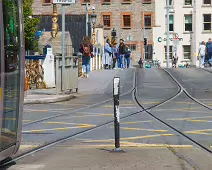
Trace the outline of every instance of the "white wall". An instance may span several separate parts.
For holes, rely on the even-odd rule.
[[[175,0],[174,3],[174,32],[178,33],[179,37],[184,39],[182,40],[184,41],[180,41],[178,46],[177,53],[177,54],[179,58],[178,62],[184,60],[183,53],[183,45],[191,45],[191,59],[193,60],[195,56],[194,57],[195,53],[192,49],[193,49],[192,41],[193,37],[193,32],[185,32],[184,29],[184,14],[192,14],[193,12],[193,7],[185,7],[184,4],[184,0]],[[166,0],[155,1],[155,23],[156,27],[153,30],[154,48],[155,56],[154,54],[154,59],[159,59],[163,65],[164,66],[166,65],[165,56],[164,46],[166,45],[166,41],[160,42],[158,42],[158,37],[166,38],[166,16],[165,18],[166,12],[165,6],[166,4]],[[197,53],[199,45],[200,42],[203,41],[207,42],[210,37],[212,38],[212,36],[211,32],[209,33],[203,33],[203,14],[207,13],[212,14],[212,7],[202,7],[202,0],[197,0],[197,20],[196,33],[197,31],[196,38],[196,49],[197,49],[196,53]],[[170,41],[170,45],[174,45],[172,41]],[[198,67],[199,63],[197,60],[196,64]],[[172,35],[170,35],[171,39]],[[193,27],[194,29],[194,24]]]

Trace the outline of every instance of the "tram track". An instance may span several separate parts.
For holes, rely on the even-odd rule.
[[[212,151],[202,145],[172,126],[156,116],[152,114],[149,110],[160,106],[164,104],[169,102],[177,97],[181,94],[184,93],[191,99],[202,106],[210,110],[212,110],[212,109],[199,101],[191,96],[183,87],[168,71],[163,69],[172,79],[178,86],[178,88],[177,92],[170,97],[171,98],[166,99],[159,103],[154,105],[147,108],[144,108],[144,106],[140,104],[136,94],[137,92],[137,79],[135,74],[134,73],[134,78],[133,87],[131,91],[124,94],[122,94],[122,96],[131,94],[132,92],[132,98],[141,109],[141,110],[130,114],[125,116],[121,116],[120,119],[122,120],[126,118],[128,118],[134,115],[142,113],[146,113],[150,115],[153,119],[155,119],[166,126],[170,128],[182,136],[186,138],[194,144],[204,150],[210,153],[211,155]],[[17,161],[27,156],[48,148],[55,145],[66,141],[74,138],[92,131],[105,126],[114,122],[112,120],[100,124],[96,126],[79,132],[65,137],[46,144],[37,148],[30,150],[18,156],[13,158],[7,162],[3,162],[0,166],[1,167],[2,167],[11,163],[15,161]],[[90,107],[94,107],[100,104],[94,104],[94,105],[86,107],[80,109],[85,109]],[[65,114],[61,115],[61,114],[53,117],[47,119],[49,119],[54,118],[59,116],[68,115],[66,114]],[[110,99],[100,103],[105,103],[113,100],[111,99]],[[39,121],[45,121],[43,120],[45,119],[41,120]],[[46,117],[45,120],[47,120]]]
[[[166,126],[170,128],[182,136],[186,138],[194,144],[202,149],[207,152],[211,154],[212,154],[212,151],[206,147],[202,145],[202,144],[194,140],[190,137],[179,130],[168,123],[167,123],[163,120],[159,118],[150,112],[150,108],[145,109],[139,102],[136,95],[137,88],[135,88],[134,92],[134,96],[136,103],[143,109],[143,113],[145,111],[146,113],[152,117]],[[176,95],[169,99],[161,103],[157,106],[153,107],[154,108],[164,104],[174,99],[180,95],[180,94],[184,93],[188,98],[197,103],[205,108],[206,108],[212,111],[212,108],[206,105],[189,94],[187,90],[182,86],[178,80],[176,80],[174,76],[172,76],[170,72],[165,69],[163,69],[176,83],[178,85],[180,89]]]

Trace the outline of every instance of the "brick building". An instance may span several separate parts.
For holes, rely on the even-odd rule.
[[[103,25],[104,32],[104,36],[110,36],[114,27],[117,32],[118,39],[123,38],[132,50],[135,57],[136,58],[140,57],[143,52],[143,38],[144,36],[148,38],[148,45],[147,50],[148,52],[146,57],[150,59],[152,58],[153,40],[153,32],[152,32],[154,25],[154,13],[155,7],[154,0],[76,0],[76,4],[71,5],[66,7],[66,13],[67,17],[69,16],[80,15],[85,16],[86,12],[86,7],[85,3],[89,3],[89,5],[95,7],[95,12],[97,15],[97,20],[96,25]],[[52,15],[52,7],[51,0],[34,0],[33,11],[34,15],[41,15],[44,17],[48,17]],[[61,5],[57,5],[57,9],[58,15],[61,15]],[[85,24],[79,29],[83,29],[82,36],[85,35]],[[48,25],[51,25],[50,21],[48,21]],[[75,34],[74,33],[73,29],[71,34]],[[93,13],[89,10],[89,14]],[[84,18],[81,22],[85,22]],[[70,23],[73,25],[76,23]],[[75,27],[76,31],[78,29]]]

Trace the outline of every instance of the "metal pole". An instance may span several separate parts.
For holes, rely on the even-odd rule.
[[[196,29],[196,22],[197,24],[196,19],[196,0],[194,0],[194,6],[193,10],[194,16],[193,23],[194,21],[194,31],[193,46],[193,52],[194,56],[193,54],[194,57],[193,62],[196,67],[196,62],[197,58],[195,57],[197,57],[196,50],[196,32],[197,34]],[[200,64],[200,60],[199,58],[199,62]]]
[[[118,77],[114,77],[113,87],[113,91],[114,105],[114,124],[115,140],[115,151],[119,151],[120,149],[120,123],[119,125],[120,120],[119,103],[120,87],[120,78]]]
[[[61,89],[62,87],[61,91],[62,90],[64,89],[65,75],[65,5],[62,5],[62,82]]]
[[[86,36],[88,36],[88,3],[86,3]]]
[[[169,0],[166,1],[167,4],[166,9],[167,23],[167,29],[166,27],[167,31],[166,29],[167,36],[166,40],[167,39],[166,43],[167,51],[167,68],[169,68],[169,47],[170,43],[169,36],[169,11],[170,9]]]

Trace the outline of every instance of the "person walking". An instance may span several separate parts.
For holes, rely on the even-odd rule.
[[[198,54],[200,63],[200,67],[202,67],[203,69],[204,65],[205,58],[206,52],[206,46],[204,41],[203,40],[200,46],[199,45],[199,50]]]
[[[80,48],[79,50],[82,54],[82,61],[83,73],[82,77],[88,78],[90,71],[90,60],[92,56],[93,58],[93,53],[92,55],[93,50],[93,46],[89,37],[88,36],[84,36],[83,41],[84,42],[80,44]]]
[[[118,56],[120,64],[120,68],[124,69],[125,67],[125,57],[124,57],[126,53],[126,45],[124,44],[124,40],[122,39],[120,39],[120,43],[118,48],[119,50],[119,54],[118,52],[119,58]]]
[[[110,69],[112,64],[112,45],[111,47],[110,43],[108,38],[106,41],[104,52],[105,50],[105,61],[106,69]]]

